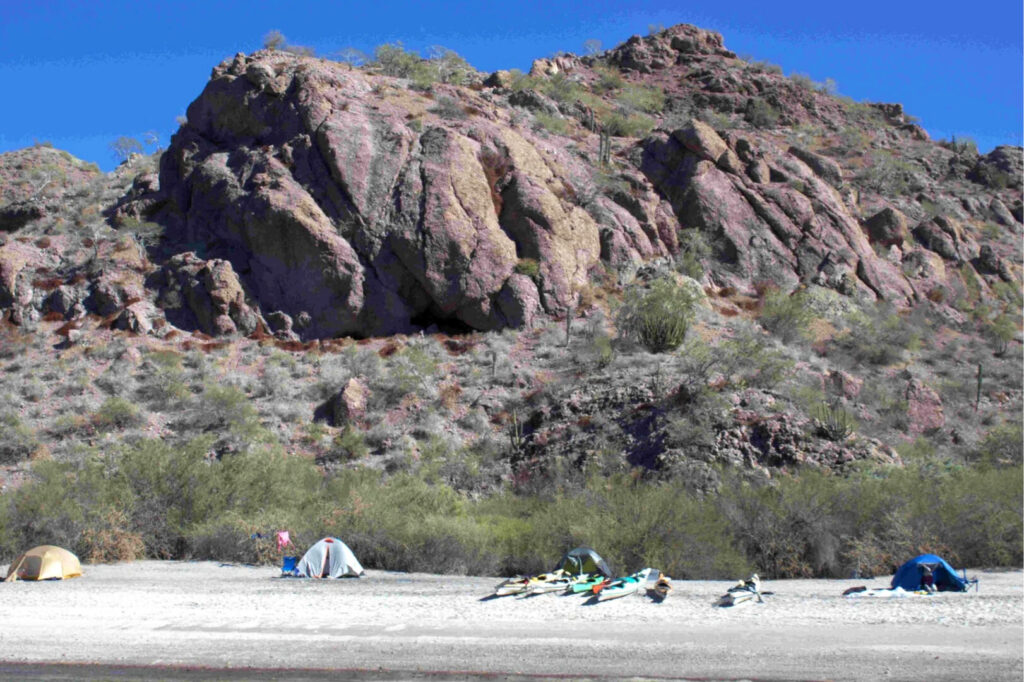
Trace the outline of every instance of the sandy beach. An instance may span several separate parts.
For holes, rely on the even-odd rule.
[[[435,672],[434,679],[468,672],[476,675],[741,679],[1021,680],[1024,670],[1024,573],[968,571],[982,580],[979,592],[893,599],[845,599],[840,594],[850,586],[888,587],[888,579],[766,581],[761,589],[775,592],[763,603],[730,610],[712,608],[712,602],[731,585],[723,581],[676,581],[674,593],[662,604],[640,595],[589,606],[582,597],[551,594],[525,598],[486,599],[499,579],[370,571],[361,579],[322,581],[278,578],[279,569],[200,562],[146,562],[87,566],[80,580],[0,584],[0,661],[8,664],[83,663],[119,666],[203,666],[213,679],[230,669],[276,669],[281,677],[300,676],[303,670],[387,673],[389,680]]]

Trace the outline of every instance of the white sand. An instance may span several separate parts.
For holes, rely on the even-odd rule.
[[[761,589],[776,592],[763,603],[728,610],[710,606],[730,582],[676,581],[674,593],[661,605],[641,595],[589,606],[583,597],[552,594],[520,599],[511,597],[482,601],[499,579],[369,571],[365,578],[334,581],[279,579],[275,568],[221,565],[214,562],[143,562],[85,567],[84,578],[60,582],[0,584],[0,660],[7,662],[77,662],[271,668],[322,668],[498,672],[536,674],[787,679],[957,679],[1022,680],[1024,673],[1024,576],[1021,572],[972,572],[982,579],[980,592],[895,599],[843,599],[841,592],[854,584],[887,588],[888,578],[868,581],[806,580],[766,581]]]

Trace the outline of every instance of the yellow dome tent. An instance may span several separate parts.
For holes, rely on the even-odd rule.
[[[39,580],[72,578],[81,576],[82,572],[79,560],[74,554],[62,548],[48,545],[33,548],[18,556],[10,566],[5,582],[17,580]]]

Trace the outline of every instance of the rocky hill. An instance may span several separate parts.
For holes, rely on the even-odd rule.
[[[770,473],[807,463],[838,470],[860,461],[897,465],[906,454],[1020,462],[1020,448],[999,449],[1021,432],[1022,149],[1003,146],[981,156],[969,141],[934,141],[898,104],[856,103],[809,79],[737,57],[717,34],[682,24],[593,56],[538,59],[530,72],[477,73],[463,63],[422,62],[398,49],[363,68],[281,50],[236,55],[217,66],[166,151],[154,157],[135,157],[108,176],[46,146],[0,155],[0,300],[7,421],[3,462],[16,482],[30,457],[70,458],[133,434],[185,439],[197,428],[218,433],[217,456],[245,447],[218,422],[201,427],[179,415],[197,409],[214,385],[233,386],[286,448],[333,467],[367,463],[392,470],[425,468],[428,450],[446,481],[472,491],[632,468],[714,489],[722,466]],[[621,300],[665,277],[699,297],[685,353],[648,353],[615,328]],[[124,420],[101,416],[113,398],[128,402]]]

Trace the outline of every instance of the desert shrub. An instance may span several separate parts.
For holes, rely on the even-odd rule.
[[[415,75],[422,60],[417,52],[406,50],[400,40],[393,43],[387,43],[376,47],[374,51],[374,61],[369,65],[384,75],[402,78],[409,78]]]
[[[849,332],[838,341],[839,345],[850,353],[856,361],[883,366],[899,361],[907,350],[915,350],[919,347],[921,332],[914,319],[903,318],[888,304],[880,303],[873,307],[869,307],[860,314],[852,316]]]
[[[603,119],[603,128],[610,135],[618,137],[642,137],[651,131],[654,126],[654,120],[644,114],[615,112],[608,115]]]
[[[145,542],[140,533],[128,529],[129,523],[126,512],[121,509],[111,508],[103,515],[96,516],[93,522],[87,525],[82,529],[77,548],[80,557],[89,563],[131,561],[145,558]]]
[[[39,445],[35,432],[29,427],[21,422],[20,418],[13,412],[0,413],[0,464],[12,464],[27,458]]]
[[[905,195],[917,189],[914,174],[914,168],[909,162],[890,152],[882,150],[870,153],[869,164],[854,176],[855,182],[865,189],[871,190],[883,195]]]
[[[517,92],[533,88],[536,86],[534,79],[519,69],[512,69],[509,71],[510,77],[510,89]]]
[[[539,263],[536,259],[526,258],[520,258],[515,265],[515,271],[516,273],[525,275],[536,281],[540,275],[540,268]]]
[[[789,295],[778,289],[772,289],[765,294],[759,318],[760,324],[784,343],[789,344],[806,337],[808,326],[815,317],[804,292],[799,291]]]
[[[257,445],[273,441],[273,436],[261,426],[258,412],[243,391],[233,386],[208,384],[200,394],[193,399],[186,410],[183,418],[174,424],[177,431],[188,438],[203,434],[209,434],[216,437],[211,447],[218,453],[234,453],[247,451]]]
[[[370,452],[363,432],[347,424],[342,432],[332,440],[330,451],[324,458],[330,461],[352,461],[365,458]]]
[[[721,131],[730,129],[734,127],[732,119],[729,115],[710,108],[702,108],[697,113],[697,118],[710,126],[717,131]]]
[[[648,87],[637,85],[626,85],[615,100],[622,106],[630,110],[640,111],[652,114],[660,113],[665,108],[665,95],[662,89],[655,87]]]
[[[1017,323],[1013,316],[1007,313],[1003,313],[994,319],[984,330],[985,335],[989,338],[996,350],[997,355],[1005,355],[1017,332]]]
[[[598,93],[606,93],[623,88],[626,83],[620,71],[616,68],[612,66],[597,66],[594,71],[598,74],[598,78],[593,86],[593,90]]]
[[[171,351],[159,351],[148,354],[136,378],[138,383],[137,394],[141,399],[149,403],[152,409],[165,412],[178,409],[191,396],[182,366],[182,355]]]
[[[434,72],[437,80],[443,83],[459,85],[463,84],[470,73],[474,70],[464,58],[454,51],[442,46],[432,46],[428,52],[428,65]]]
[[[777,125],[780,118],[780,111],[764,99],[756,98],[751,100],[746,109],[745,116],[747,121],[756,128],[771,128]]]
[[[578,100],[583,91],[581,86],[562,72],[558,72],[540,82],[540,89],[547,95],[557,102],[566,104],[570,104]]]
[[[1024,434],[1021,421],[1010,421],[998,425],[989,430],[974,449],[970,456],[971,459],[1001,466],[1019,466],[1024,458]]]
[[[94,416],[93,422],[99,430],[115,428],[120,429],[138,425],[144,421],[139,409],[136,405],[128,400],[114,396],[104,401]]]
[[[719,346],[719,369],[728,381],[738,387],[773,389],[792,373],[793,362],[779,351],[766,335],[755,328],[741,326],[733,337]]]
[[[696,280],[700,280],[704,273],[702,262],[712,255],[712,249],[704,232],[697,229],[687,229],[679,232],[679,253],[676,259],[676,267],[679,272]]]
[[[430,110],[442,118],[450,120],[459,120],[466,119],[468,115],[465,109],[455,100],[449,97],[439,97],[435,106]]]
[[[790,81],[799,88],[808,92],[812,92],[818,89],[816,83],[807,74],[799,73],[794,73],[789,76]]]
[[[535,114],[535,121],[538,128],[557,135],[567,135],[569,131],[569,122],[561,116],[539,112]]]
[[[654,281],[646,290],[635,285],[626,292],[617,320],[617,326],[621,335],[634,339],[653,353],[660,353],[676,349],[682,344],[693,318],[695,305],[699,296],[689,287],[679,285],[674,279],[665,277]]]

